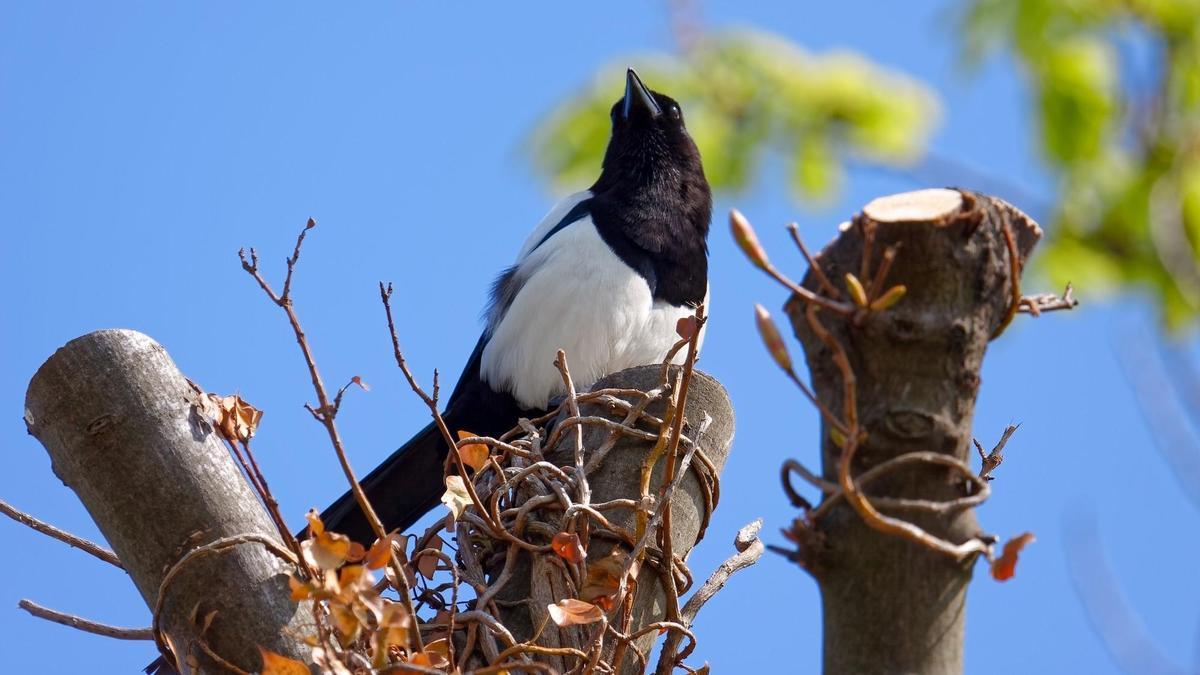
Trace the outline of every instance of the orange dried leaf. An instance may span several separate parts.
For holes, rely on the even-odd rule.
[[[294,576],[290,575],[289,580],[290,596],[293,601],[300,601],[312,597],[315,588],[309,583],[302,581]]]
[[[560,627],[575,625],[585,625],[601,620],[604,615],[603,610],[595,605],[581,600],[573,599],[563,599],[556,603],[548,605],[547,609],[553,622]]]
[[[353,593],[373,587],[374,583],[374,578],[364,565],[346,565],[339,572],[338,581],[343,594],[349,593]]]
[[[578,536],[574,533],[560,532],[553,537],[551,544],[553,550],[561,557],[569,562],[577,564],[582,562],[586,557],[586,552],[583,548]]]
[[[318,536],[324,532],[324,526],[319,514],[315,509],[310,509],[306,514],[306,518],[309,524],[309,530],[312,536]]]
[[[1015,570],[1019,555],[1024,547],[1035,540],[1035,536],[1029,531],[1009,540],[1004,546],[1000,557],[993,561],[991,568],[991,574],[996,581],[1005,581],[1015,576]]]
[[[599,606],[606,611],[611,611],[620,587],[621,576],[628,560],[628,555],[619,549],[614,549],[608,556],[588,563],[585,582],[578,594],[581,599]],[[630,572],[636,576],[635,569]]]
[[[260,646],[259,648],[263,664],[261,675],[310,675],[309,667],[303,662],[275,653]]]
[[[326,571],[335,570],[345,562],[350,551],[351,545],[350,539],[344,535],[324,531],[320,534],[301,543],[301,549],[305,559],[309,564]]]
[[[755,318],[757,327],[764,344],[773,359],[779,367],[791,373],[793,366],[788,349],[776,325],[767,310],[760,304],[755,304]]]
[[[770,265],[766,253],[749,222],[736,208],[730,211],[730,223],[733,236],[739,247],[755,266],[766,270]]]
[[[222,397],[212,394],[208,394],[209,399],[216,405],[216,413],[214,419],[214,425],[224,438],[232,442],[249,440],[255,433],[262,416],[262,412],[236,395]]]
[[[416,561],[417,569],[420,574],[427,579],[433,579],[438,563],[441,562],[436,555],[421,555]]]
[[[356,563],[363,560],[366,554],[366,550],[360,543],[352,541],[346,556],[347,562]]]
[[[384,605],[375,639],[377,653],[386,654],[391,647],[397,646],[407,650],[410,644],[411,617],[400,603],[390,602]]]
[[[345,646],[357,639],[362,629],[362,623],[353,611],[352,606],[335,603],[329,603],[330,614],[342,645]]]
[[[370,391],[370,387],[362,380],[360,376],[356,375],[351,378],[351,382],[358,386],[358,387],[364,391]]]
[[[414,654],[409,660],[410,663],[434,668],[444,668],[449,665],[448,654],[448,647],[446,639],[441,639],[428,643],[424,651]]]
[[[414,552],[414,558],[416,562],[417,569],[421,575],[428,579],[432,579],[436,570],[438,563],[442,562],[439,556],[428,554],[418,556],[418,552]],[[422,551],[442,551],[445,542],[441,537],[436,535],[430,540]],[[409,582],[415,584],[415,578]]]
[[[441,498],[441,502],[449,508],[454,520],[457,521],[463,512],[472,502],[462,477],[458,476],[449,476],[445,478],[446,491]]]
[[[368,569],[375,570],[380,569],[386,566],[390,558],[390,553],[393,542],[398,542],[402,540],[396,533],[392,533],[383,538],[376,540],[367,553],[365,559],[365,563]]]
[[[315,646],[312,650],[312,657],[315,664],[320,668],[319,672],[329,675],[351,675],[350,669],[333,653],[320,646]]]
[[[486,464],[490,454],[490,450],[488,445],[481,443],[470,443],[458,447],[458,453],[464,464],[478,472]],[[460,441],[464,439],[477,436],[478,435],[464,430],[459,430],[457,433]]]

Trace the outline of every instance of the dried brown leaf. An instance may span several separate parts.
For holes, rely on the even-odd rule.
[[[289,580],[290,596],[293,601],[300,601],[310,598],[314,595],[315,589],[311,583],[303,581],[293,575],[289,575]]]
[[[613,550],[608,556],[588,563],[585,581],[578,594],[582,600],[598,605],[606,611],[611,611],[620,587],[621,576],[628,560],[628,554],[618,548]],[[636,575],[636,570],[631,570],[632,575]]]
[[[581,563],[586,557],[586,552],[583,548],[579,538],[575,533],[559,532],[553,538],[551,542],[551,547],[559,556],[568,561],[575,564]]]
[[[368,569],[376,570],[385,567],[389,561],[392,544],[402,542],[404,538],[396,533],[392,533],[381,539],[377,539],[368,551],[365,557],[365,563]]]
[[[478,472],[486,464],[490,455],[490,450],[488,445],[481,443],[470,443],[458,447],[458,453],[464,464]],[[461,429],[457,432],[460,441],[466,438],[475,437],[478,435]]]
[[[993,561],[991,568],[992,577],[998,581],[1005,581],[1013,577],[1020,553],[1026,545],[1035,541],[1035,537],[1031,532],[1026,532],[1005,543],[1000,557]]]
[[[287,657],[266,649],[260,646],[259,648],[263,664],[261,675],[310,675],[309,667],[303,662]]]
[[[472,502],[462,477],[458,476],[449,476],[445,478],[446,490],[441,498],[441,502],[449,508],[454,520],[457,521],[463,512]]]
[[[338,603],[330,603],[329,604],[330,615],[337,632],[339,640],[343,647],[355,641],[361,633],[363,626],[359,618],[353,610],[352,606]]]
[[[216,405],[216,415],[213,421],[216,428],[223,437],[232,442],[246,441],[253,437],[263,413],[259,410],[236,395],[222,397],[212,394],[208,394],[209,399]]]
[[[301,543],[301,550],[305,559],[309,564],[326,571],[335,570],[346,561],[351,548],[351,540],[345,535],[323,531],[322,533],[306,540]]]
[[[683,317],[678,320],[676,324],[676,332],[679,337],[684,340],[691,340],[695,335],[698,326],[698,322],[694,314],[691,316]]]
[[[577,599],[563,599],[556,603],[547,606],[548,611],[555,624],[561,627],[573,625],[585,625],[601,620],[604,615],[604,611],[596,605]]]
[[[410,639],[411,617],[404,606],[400,603],[390,601],[384,604],[378,628],[374,636],[376,657],[382,656],[385,660],[389,650],[393,647],[397,647],[408,650],[410,645]],[[376,666],[383,666],[382,661]]]

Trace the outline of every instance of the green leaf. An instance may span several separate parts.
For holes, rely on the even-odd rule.
[[[925,85],[846,51],[814,55],[779,37],[760,32],[738,31],[718,33],[699,41],[687,56],[661,55],[632,59],[601,69],[591,83],[572,96],[540,124],[529,144],[535,165],[559,189],[578,189],[595,178],[609,137],[609,108],[622,95],[623,67],[632,61],[647,84],[680,100],[688,129],[700,150],[710,184],[718,191],[734,192],[747,188],[756,176],[757,167],[769,150],[786,153],[795,168],[789,185],[801,200],[831,198],[841,186],[842,167],[850,156],[894,167],[910,162],[922,153],[940,115],[937,98]]]

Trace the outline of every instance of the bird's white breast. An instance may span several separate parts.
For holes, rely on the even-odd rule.
[[[621,260],[604,241],[588,215],[560,230],[544,242],[538,244],[563,215],[589,194],[583,192],[561,202],[532,234],[521,252],[514,280],[521,287],[505,312],[491,317],[489,338],[482,355],[481,378],[496,390],[508,390],[522,406],[545,409],[551,397],[565,393],[560,374],[553,365],[558,348],[565,351],[576,387],[584,388],[604,376],[632,366],[661,363],[678,338],[675,327],[678,319],[691,315],[694,310],[654,300],[646,280]]]

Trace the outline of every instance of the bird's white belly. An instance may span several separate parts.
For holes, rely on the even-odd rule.
[[[587,216],[560,231],[520,261],[516,275],[523,283],[506,312],[490,326],[491,334],[482,354],[481,376],[492,388],[509,391],[523,407],[545,408],[552,397],[564,393],[561,375],[553,365],[558,348],[565,351],[575,385],[582,389],[604,376],[632,366],[661,363],[677,339],[676,322],[693,313],[692,309],[654,301],[647,282],[617,256],[603,240]]]

